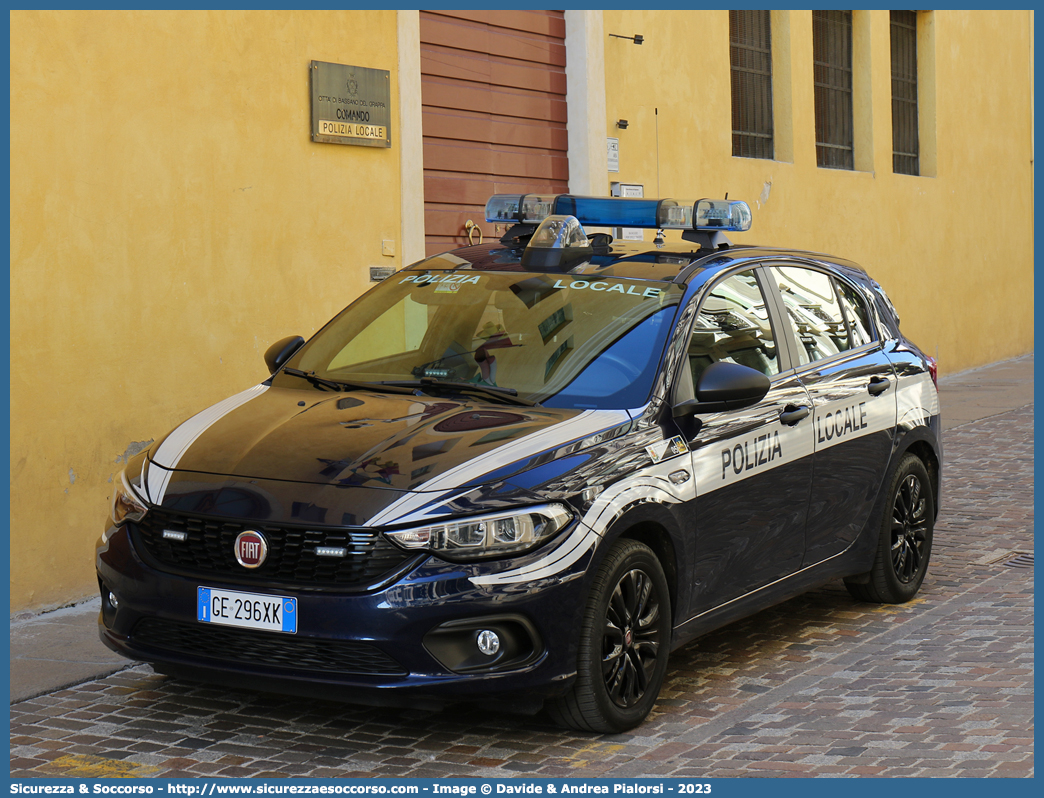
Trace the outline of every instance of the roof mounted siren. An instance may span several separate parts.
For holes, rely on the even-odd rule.
[[[579,230],[560,240],[558,234],[545,236],[552,244],[541,244],[540,249],[580,248],[578,235],[586,235],[583,226],[644,228],[658,230],[673,229],[682,230],[682,238],[706,249],[724,248],[732,245],[724,232],[744,232],[750,229],[752,218],[749,206],[743,201],[706,199],[692,200],[598,197],[565,194],[555,195],[513,195],[499,194],[491,197],[486,206],[486,222],[514,224],[500,241],[509,246],[536,246],[536,233],[539,225],[550,217],[573,217]]]
[[[588,261],[594,254],[594,247],[588,235],[577,218],[567,214],[553,214],[544,218],[530,238],[521,257],[521,263],[524,268],[543,269],[559,268],[566,270],[584,261]]]

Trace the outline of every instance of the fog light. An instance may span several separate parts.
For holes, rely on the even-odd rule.
[[[500,650],[500,638],[496,633],[490,630],[483,630],[478,633],[477,640],[477,646],[482,653],[488,656],[493,656]]]
[[[521,615],[503,614],[489,616],[464,618],[442,623],[431,630],[423,639],[424,648],[446,670],[456,673],[473,673],[511,670],[529,665],[545,653],[539,634],[528,619]]]
[[[119,601],[115,595],[110,591],[108,594],[108,601],[111,607],[114,609],[118,608]]]

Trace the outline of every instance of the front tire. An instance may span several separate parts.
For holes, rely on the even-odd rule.
[[[670,646],[672,619],[668,587],[662,567],[652,550],[638,541],[620,540],[613,545],[597,573],[586,606],[581,627],[577,678],[570,693],[550,703],[548,708],[556,723],[578,730],[611,733],[621,732],[639,725],[649,714],[658,696],[665,675]]]
[[[930,556],[933,537],[935,510],[930,478],[922,461],[915,454],[907,453],[902,459],[890,483],[888,508],[882,523],[875,560],[866,583],[861,584],[846,580],[846,587],[853,597],[862,601],[884,603],[901,603],[911,600],[918,592],[926,573]]]

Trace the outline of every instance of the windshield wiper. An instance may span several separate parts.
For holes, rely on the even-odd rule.
[[[354,381],[346,380],[333,380],[320,377],[313,371],[305,371],[290,367],[285,367],[282,372],[295,376],[304,378],[315,384],[340,392],[346,390],[367,390],[403,394],[413,394],[414,390],[396,383]]]
[[[283,372],[290,375],[304,378],[317,385],[329,388],[335,391],[340,391],[340,385],[336,382],[319,377],[314,371],[305,371],[289,367],[284,367]]]
[[[432,390],[448,390],[464,394],[472,393],[510,403],[527,406],[539,406],[537,402],[519,397],[515,389],[483,385],[467,382],[444,381],[433,378],[423,378],[419,380],[366,382],[346,380],[334,380],[318,376],[314,371],[305,371],[290,367],[284,367],[283,372],[293,376],[304,378],[317,385],[337,391],[358,389],[401,394],[413,394],[419,390],[429,394]]]
[[[419,380],[395,382],[391,383],[397,386],[414,386],[426,392],[445,390],[465,394],[472,393],[509,403],[527,406],[539,406],[538,402],[520,397],[515,389],[484,385],[469,382],[445,381],[434,378],[423,378]]]

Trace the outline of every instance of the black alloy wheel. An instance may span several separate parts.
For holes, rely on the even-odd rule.
[[[891,544],[890,548],[892,565],[895,575],[903,585],[910,584],[919,575],[921,562],[926,556],[926,542],[928,534],[928,520],[926,516],[927,503],[926,492],[917,474],[911,473],[905,477],[896,494],[892,514]]]
[[[623,539],[614,543],[594,578],[581,625],[576,682],[568,694],[549,703],[548,709],[558,724],[579,730],[612,733],[624,731],[640,724],[649,714],[658,696],[665,675],[671,640],[672,618],[669,591],[661,564],[651,549],[638,541]]]
[[[642,570],[633,569],[623,575],[614,589],[607,608],[602,643],[602,671],[605,689],[613,703],[622,708],[632,707],[640,701],[648,689],[655,671],[659,649],[660,628],[664,622],[659,599],[650,576]]]
[[[922,461],[914,454],[908,452],[900,461],[888,484],[888,504],[880,531],[876,556],[871,570],[863,576],[845,579],[845,586],[856,600],[883,603],[902,603],[910,600],[917,594],[927,571],[932,545],[935,514],[934,496],[927,469]]]

